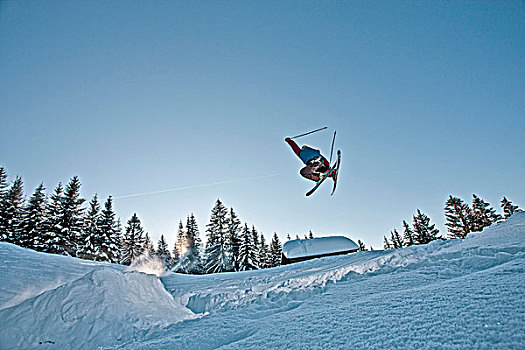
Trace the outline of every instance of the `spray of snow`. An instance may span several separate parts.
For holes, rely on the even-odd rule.
[[[166,270],[166,267],[163,261],[155,255],[152,255],[148,252],[146,252],[132,262],[130,266],[125,271],[136,271],[148,274],[159,276],[163,275]]]

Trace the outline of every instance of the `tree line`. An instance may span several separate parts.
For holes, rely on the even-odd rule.
[[[282,247],[276,232],[268,244],[264,235],[257,230],[254,225],[242,224],[233,208],[227,209],[218,198],[211,212],[210,220],[205,229],[207,239],[205,245],[201,242],[199,230],[195,216],[191,214],[187,217],[185,225],[180,221],[174,248],[170,250],[163,234],[155,247],[143,227],[137,213],[133,214],[122,230],[121,221],[116,216],[111,195],[101,204],[96,193],[86,207],[86,200],[80,196],[81,183],[78,176],[73,176],[65,187],[60,182],[49,197],[42,182],[28,199],[25,197],[22,178],[18,175],[11,184],[8,183],[6,170],[0,166],[0,240],[42,252],[65,255],[85,259],[130,265],[133,261],[144,255],[161,259],[169,270],[176,272],[196,274],[249,270],[272,267],[280,265]]]
[[[488,203],[474,193],[471,206],[461,198],[450,195],[446,201],[444,210],[445,214],[448,237],[443,237],[439,235],[439,230],[435,228],[435,224],[430,224],[430,218],[419,209],[412,219],[412,226],[403,219],[403,230],[402,235],[395,227],[390,233],[390,237],[384,236],[384,249],[394,249],[421,244],[425,244],[438,239],[444,239],[465,238],[468,233],[481,231],[485,228],[501,221],[522,210],[505,197],[501,201],[501,207],[504,215],[496,213],[495,209]]]

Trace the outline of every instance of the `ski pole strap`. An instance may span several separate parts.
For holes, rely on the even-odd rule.
[[[324,128],[321,128],[308,132],[298,135],[292,137],[289,139],[293,139],[305,136],[319,131],[327,129],[327,127],[322,127]]]
[[[333,152],[334,144],[335,143],[336,131],[334,131],[334,134],[331,147],[330,158],[329,164],[331,164]]]

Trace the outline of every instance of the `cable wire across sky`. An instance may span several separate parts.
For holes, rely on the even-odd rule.
[[[234,183],[254,180],[272,177],[281,176],[280,172],[275,174],[273,174],[251,177],[238,179],[221,181],[212,183],[193,185],[187,186],[168,189],[154,191],[130,194],[119,196],[114,197],[114,199],[121,199],[142,196],[158,194],[177,191],[205,187],[214,186],[224,184]]]

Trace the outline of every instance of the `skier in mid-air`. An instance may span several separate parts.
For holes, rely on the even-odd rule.
[[[289,137],[285,138],[285,140],[291,147],[297,156],[302,160],[305,165],[300,171],[301,175],[306,178],[313,181],[318,182],[322,173],[326,173],[330,168],[329,162],[325,157],[321,155],[320,151],[305,145],[301,148]]]

